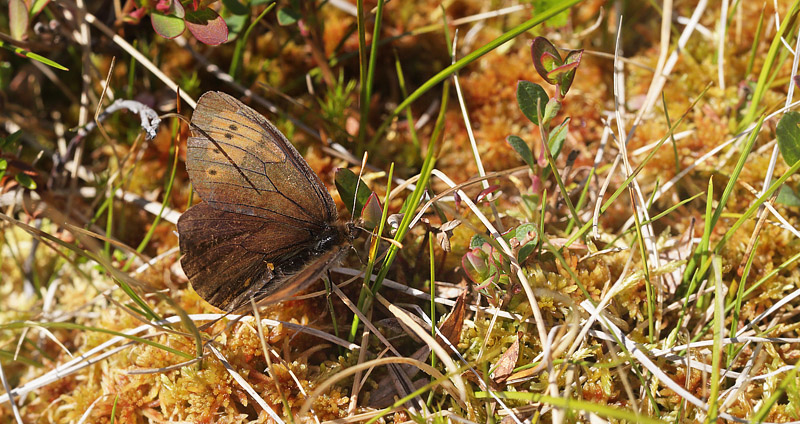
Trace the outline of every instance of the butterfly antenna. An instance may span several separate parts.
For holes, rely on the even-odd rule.
[[[389,238],[381,235],[377,235],[380,239],[389,243],[400,249],[403,249],[403,244],[396,240],[392,238]],[[370,230],[361,226],[355,225],[354,226],[354,227],[364,232],[372,234],[374,232]]]
[[[356,184],[354,195],[353,204],[351,211],[351,222],[354,221],[354,217],[356,212],[356,208],[358,199],[359,188],[364,169],[365,169],[368,157],[368,152],[364,152],[364,153]]]

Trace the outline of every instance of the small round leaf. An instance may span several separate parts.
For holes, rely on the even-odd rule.
[[[519,107],[525,116],[534,124],[539,125],[539,117],[545,117],[545,108],[549,100],[549,97],[543,88],[537,84],[527,81],[522,80],[518,82],[517,91],[517,99]]]
[[[185,21],[187,27],[197,40],[208,45],[218,45],[228,41],[228,28],[223,18],[215,11],[209,8],[203,8],[192,12],[191,8],[186,11]]]
[[[174,15],[169,15],[159,12],[153,11],[150,16],[153,29],[161,36],[168,39],[172,39],[181,35],[185,29],[184,20]]]
[[[785,114],[778,123],[776,130],[777,141],[782,157],[790,167],[800,160],[800,113],[793,111]]]

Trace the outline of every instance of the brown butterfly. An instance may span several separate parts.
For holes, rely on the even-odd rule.
[[[357,231],[353,225],[338,223],[336,206],[324,185],[284,135],[263,116],[233,97],[222,92],[206,92],[199,100],[192,117],[186,165],[194,189],[204,201],[188,209],[180,218],[177,225],[182,253],[181,264],[197,293],[213,306],[228,312],[238,311],[253,298],[263,304],[285,300],[317,280],[325,270],[344,256]]]

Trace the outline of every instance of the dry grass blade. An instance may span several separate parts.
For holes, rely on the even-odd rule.
[[[398,319],[415,332],[416,336],[422,339],[445,365],[448,371],[448,377],[456,389],[458,398],[461,402],[465,403],[467,399],[465,383],[461,377],[461,372],[445,349],[441,347],[431,335],[417,324],[415,320],[411,319],[407,313],[401,309],[393,305],[382,296],[376,293],[375,298],[394,315]]]
[[[303,415],[309,411],[311,407],[311,403],[334,384],[339,381],[359,372],[370,369],[376,366],[394,364],[406,364],[414,366],[434,377],[452,396],[461,397],[457,387],[453,385],[448,377],[442,374],[434,368],[423,362],[409,358],[392,357],[367,361],[359,364],[339,373],[327,380],[313,391],[301,409],[299,415]]]

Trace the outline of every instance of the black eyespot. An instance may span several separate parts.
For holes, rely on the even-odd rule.
[[[217,174],[217,171],[213,169],[210,169],[206,172],[210,175],[212,175],[212,176]]]
[[[230,124],[229,127],[230,130],[234,131],[238,130],[238,126],[234,124]]]
[[[229,133],[225,133],[224,137],[229,140],[233,138],[233,134]]]

